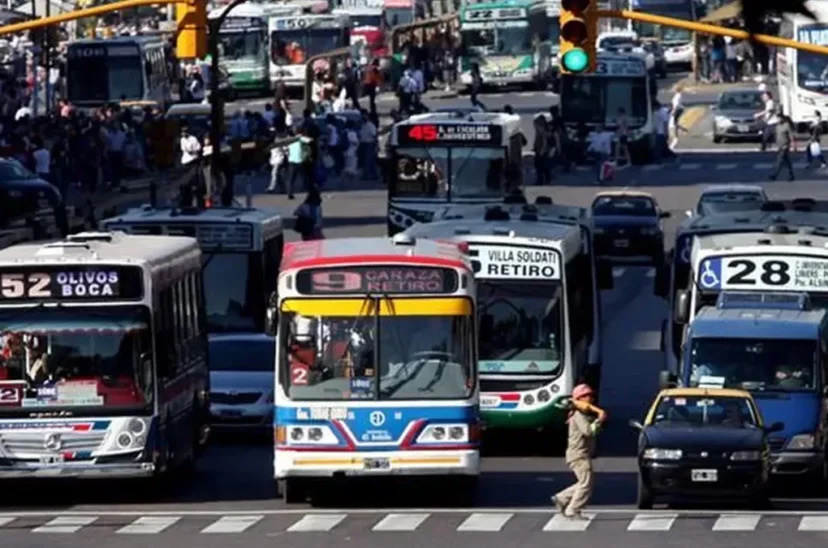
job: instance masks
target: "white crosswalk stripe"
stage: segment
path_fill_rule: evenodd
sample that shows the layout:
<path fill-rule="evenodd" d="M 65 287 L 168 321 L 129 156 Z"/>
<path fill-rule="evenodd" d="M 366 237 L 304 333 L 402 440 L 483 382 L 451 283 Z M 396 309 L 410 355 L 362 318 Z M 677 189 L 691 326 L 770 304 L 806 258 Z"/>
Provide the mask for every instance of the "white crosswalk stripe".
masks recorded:
<path fill-rule="evenodd" d="M 828 531 L 828 516 L 804 516 L 800 521 L 798 528 L 799 531 Z"/>
<path fill-rule="evenodd" d="M 666 531 L 670 530 L 678 515 L 676 514 L 637 514 L 627 527 L 627 531 Z"/>
<path fill-rule="evenodd" d="M 91 516 L 63 516 L 57 517 L 45 524 L 32 530 L 35 533 L 58 533 L 69 534 L 77 532 L 83 527 L 91 524 L 97 520 L 97 517 Z"/>
<path fill-rule="evenodd" d="M 768 170 L 773 168 L 775 164 L 773 163 L 769 163 L 759 162 L 761 163 L 757 163 L 753 164 L 754 169 L 759 169 Z"/>
<path fill-rule="evenodd" d="M 415 531 L 430 515 L 426 513 L 397 514 L 392 513 L 386 516 L 371 529 L 374 531 Z"/>
<path fill-rule="evenodd" d="M 716 170 L 733 170 L 737 168 L 739 164 L 733 163 L 726 163 L 722 164 L 717 164 L 715 167 Z"/>
<path fill-rule="evenodd" d="M 130 524 L 123 527 L 116 531 L 117 534 L 155 534 L 160 533 L 180 520 L 180 517 L 146 516 L 137 519 Z"/>
<path fill-rule="evenodd" d="M 689 163 L 685 164 L 681 164 L 679 165 L 679 169 L 683 171 L 696 170 L 700 169 L 702 166 L 702 164 L 696 163 Z"/>
<path fill-rule="evenodd" d="M 543 526 L 543 531 L 548 532 L 552 531 L 561 532 L 571 532 L 586 531 L 593 519 L 595 515 L 587 514 L 583 514 L 581 519 L 576 519 L 568 518 L 560 514 L 556 514 Z"/>
<path fill-rule="evenodd" d="M 458 526 L 457 531 L 466 532 L 499 532 L 514 515 L 510 513 L 473 513 Z"/>
<path fill-rule="evenodd" d="M 626 268 L 622 267 L 615 267 L 612 269 L 612 273 L 613 277 L 617 278 L 623 276 L 626 271 Z"/>
<path fill-rule="evenodd" d="M 761 518 L 761 515 L 747 514 L 742 515 L 738 514 L 734 515 L 720 515 L 712 527 L 712 531 L 751 531 L 756 528 Z"/>
<path fill-rule="evenodd" d="M 344 520 L 348 516 L 345 514 L 310 514 L 304 516 L 298 521 L 292 525 L 286 530 L 289 532 L 320 532 L 329 531 L 335 527 Z"/>
<path fill-rule="evenodd" d="M 208 526 L 202 529 L 201 533 L 215 534 L 222 533 L 239 533 L 245 531 L 263 519 L 264 516 L 259 515 L 257 516 L 225 516 Z"/>

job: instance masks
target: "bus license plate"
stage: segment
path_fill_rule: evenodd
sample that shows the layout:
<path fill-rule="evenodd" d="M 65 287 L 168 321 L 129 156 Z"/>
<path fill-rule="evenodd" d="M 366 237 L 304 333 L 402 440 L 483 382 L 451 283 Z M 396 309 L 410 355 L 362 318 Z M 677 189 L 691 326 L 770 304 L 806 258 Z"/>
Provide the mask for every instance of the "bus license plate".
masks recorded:
<path fill-rule="evenodd" d="M 364 461 L 364 470 L 386 470 L 390 469 L 390 460 L 387 458 L 365 458 Z"/>
<path fill-rule="evenodd" d="M 614 246 L 618 248 L 625 248 L 629 247 L 629 240 L 625 239 L 620 239 L 622 240 L 615 240 L 614 242 Z"/>
<path fill-rule="evenodd" d="M 39 458 L 39 464 L 46 466 L 54 466 L 58 465 L 63 464 L 64 460 L 64 456 L 60 454 L 50 454 L 48 455 L 41 455 Z"/>
<path fill-rule="evenodd" d="M 691 471 L 691 480 L 694 482 L 717 482 L 718 478 L 717 469 L 695 469 Z"/>
<path fill-rule="evenodd" d="M 495 408 L 499 406 L 500 402 L 500 398 L 491 396 L 481 396 L 480 401 L 480 407 L 485 408 Z"/>

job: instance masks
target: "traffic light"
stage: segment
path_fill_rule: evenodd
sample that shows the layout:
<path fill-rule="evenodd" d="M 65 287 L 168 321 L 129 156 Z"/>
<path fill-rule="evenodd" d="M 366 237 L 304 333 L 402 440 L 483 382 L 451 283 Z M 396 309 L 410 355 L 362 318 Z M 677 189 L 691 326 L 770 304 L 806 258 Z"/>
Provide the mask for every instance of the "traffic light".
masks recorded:
<path fill-rule="evenodd" d="M 177 37 L 176 56 L 180 59 L 201 59 L 207 55 L 207 23 L 206 0 L 186 0 L 188 1 L 176 4 Z"/>
<path fill-rule="evenodd" d="M 560 56 L 561 72 L 575 74 L 595 71 L 595 62 L 596 18 L 594 14 L 595 0 L 562 0 L 559 19 L 560 27 Z"/>

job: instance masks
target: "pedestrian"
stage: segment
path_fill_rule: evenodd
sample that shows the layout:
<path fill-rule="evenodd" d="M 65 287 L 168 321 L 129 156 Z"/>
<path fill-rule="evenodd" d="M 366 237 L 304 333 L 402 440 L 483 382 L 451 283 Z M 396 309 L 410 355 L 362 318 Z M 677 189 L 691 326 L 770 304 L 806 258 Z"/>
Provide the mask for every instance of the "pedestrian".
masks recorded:
<path fill-rule="evenodd" d="M 616 121 L 617 127 L 616 133 L 618 139 L 616 148 L 615 161 L 616 166 L 622 165 L 620 161 L 623 157 L 623 166 L 629 166 L 631 163 L 631 157 L 629 147 L 629 122 L 625 108 L 619 108 Z"/>
<path fill-rule="evenodd" d="M 808 166 L 810 167 L 815 159 L 820 159 L 820 168 L 826 168 L 826 163 L 821 148 L 821 137 L 823 130 L 823 122 L 820 110 L 815 110 L 815 119 L 810 128 L 810 137 L 808 145 L 806 148 L 806 158 Z"/>
<path fill-rule="evenodd" d="M 470 99 L 472 106 L 479 108 L 483 110 L 487 110 L 484 104 L 478 100 L 478 94 L 482 91 L 483 81 L 479 63 L 473 63 L 471 67 Z"/>
<path fill-rule="evenodd" d="M 379 67 L 379 59 L 373 59 L 371 63 L 365 71 L 363 79 L 363 88 L 369 100 L 369 109 L 372 115 L 373 114 L 377 113 L 376 101 L 376 97 L 379 92 L 381 85 L 381 73 Z"/>
<path fill-rule="evenodd" d="M 764 89 L 762 94 L 763 106 L 763 110 L 754 114 L 754 119 L 759 119 L 763 124 L 763 130 L 761 142 L 760 151 L 767 150 L 768 145 L 773 139 L 776 131 L 776 127 L 778 120 L 774 101 L 770 92 Z"/>
<path fill-rule="evenodd" d="M 126 134 L 117 119 L 110 122 L 110 126 L 106 134 L 106 147 L 109 163 L 110 182 L 112 187 L 122 187 L 122 181 L 124 161 L 124 149 L 126 142 Z"/>
<path fill-rule="evenodd" d="M 597 169 L 596 172 L 596 180 L 598 185 L 601 185 L 605 178 L 605 164 L 608 164 L 612 153 L 612 145 L 613 133 L 607 130 L 603 123 L 599 123 L 591 137 L 587 152 L 591 152 L 595 156 Z M 610 166 L 611 170 L 615 166 Z"/>
<path fill-rule="evenodd" d="M 285 188 L 284 179 L 285 181 L 284 171 L 286 171 L 288 152 L 286 147 L 282 146 L 273 146 L 270 152 L 271 178 L 270 183 L 266 190 L 267 193 L 274 193 L 278 189 L 284 192 Z M 276 139 L 278 141 L 284 138 L 285 134 L 281 132 L 277 134 Z M 291 186 L 288 191 L 288 199 L 294 199 Z"/>
<path fill-rule="evenodd" d="M 52 182 L 50 174 L 51 158 L 50 151 L 45 147 L 41 137 L 39 135 L 33 139 L 34 149 L 32 155 L 36 174 L 41 179 L 48 182 Z"/>
<path fill-rule="evenodd" d="M 549 181 L 548 159 L 550 148 L 549 134 L 547 121 L 543 113 L 538 113 L 533 120 L 534 132 L 534 141 L 533 145 L 534 157 L 534 164 L 536 176 L 535 183 L 538 186 L 546 185 Z"/>
<path fill-rule="evenodd" d="M 360 142 L 356 129 L 356 124 L 353 120 L 346 123 L 345 133 L 343 138 L 344 156 L 345 160 L 344 163 L 343 178 L 346 185 L 354 183 L 358 175 L 358 154 Z"/>
<path fill-rule="evenodd" d="M 200 157 L 201 149 L 201 145 L 197 137 L 196 137 L 189 132 L 188 126 L 185 125 L 181 127 L 180 143 L 181 157 L 181 165 L 188 165 L 195 161 Z"/>
<path fill-rule="evenodd" d="M 681 117 L 684 112 L 683 97 L 683 86 L 679 85 L 676 90 L 671 100 L 670 119 L 670 126 L 668 134 L 670 138 L 669 148 L 674 148 L 678 143 L 679 132 L 683 129 L 687 133 L 689 133 L 686 128 L 682 128 L 680 124 Z"/>
<path fill-rule="evenodd" d="M 552 502 L 563 516 L 572 519 L 585 519 L 580 513 L 591 497 L 594 479 L 592 462 L 596 438 L 607 417 L 603 410 L 594 405 L 595 395 L 593 389 L 586 384 L 579 384 L 573 390 L 571 402 L 566 406 L 569 412 L 568 423 L 568 440 L 565 458 L 567 464 L 576 476 L 576 483 L 551 497 Z"/>
<path fill-rule="evenodd" d="M 294 212 L 296 219 L 294 228 L 301 236 L 303 241 L 318 240 L 324 238 L 322 231 L 322 200 L 318 189 L 314 187 L 309 190 L 305 200 Z"/>
<path fill-rule="evenodd" d="M 363 110 L 363 119 L 359 134 L 359 147 L 362 160 L 362 179 L 372 181 L 378 179 L 377 166 L 378 144 L 378 133 L 377 128 L 368 112 Z"/>
<path fill-rule="evenodd" d="M 774 172 L 769 179 L 775 181 L 784 164 L 788 171 L 790 181 L 794 180 L 794 173 L 790 155 L 792 151 L 796 153 L 796 144 L 794 134 L 793 121 L 786 115 L 782 114 L 780 109 L 779 116 L 780 122 L 777 126 L 777 154 Z"/>
<path fill-rule="evenodd" d="M 655 164 L 661 163 L 663 157 L 668 150 L 668 136 L 671 117 L 670 116 L 670 111 L 666 105 L 662 105 L 656 101 L 654 105 L 655 111 L 655 132 L 653 156 Z"/>

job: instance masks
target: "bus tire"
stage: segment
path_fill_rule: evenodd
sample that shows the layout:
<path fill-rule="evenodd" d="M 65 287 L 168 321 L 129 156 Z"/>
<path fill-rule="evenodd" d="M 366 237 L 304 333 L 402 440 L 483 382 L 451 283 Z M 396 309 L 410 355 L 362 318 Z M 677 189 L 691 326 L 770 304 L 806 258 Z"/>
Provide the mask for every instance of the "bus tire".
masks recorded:
<path fill-rule="evenodd" d="M 278 485 L 279 492 L 285 503 L 292 504 L 305 502 L 307 498 L 307 489 L 305 483 L 299 478 L 287 478 L 279 480 Z"/>

